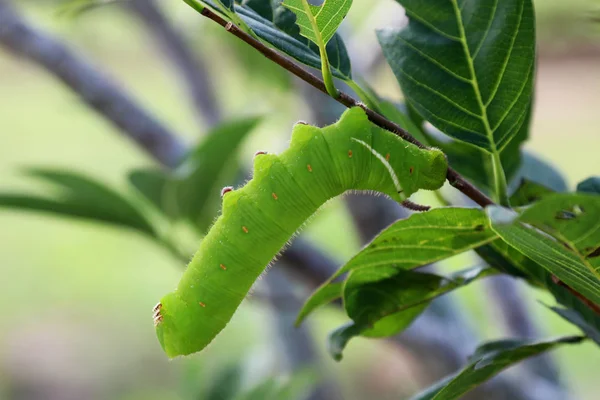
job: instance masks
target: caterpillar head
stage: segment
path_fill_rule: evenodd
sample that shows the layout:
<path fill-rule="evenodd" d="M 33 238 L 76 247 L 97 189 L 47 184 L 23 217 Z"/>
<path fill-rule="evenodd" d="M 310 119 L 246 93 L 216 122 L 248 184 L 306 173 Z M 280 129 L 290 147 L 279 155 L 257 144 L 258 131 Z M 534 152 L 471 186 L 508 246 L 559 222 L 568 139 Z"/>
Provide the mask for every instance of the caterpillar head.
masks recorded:
<path fill-rule="evenodd" d="M 431 190 L 437 190 L 445 183 L 448 167 L 448 163 L 446 155 L 440 150 L 434 148 L 429 151 L 430 155 L 430 160 L 421 167 L 419 173 L 419 184 L 422 189 Z"/>

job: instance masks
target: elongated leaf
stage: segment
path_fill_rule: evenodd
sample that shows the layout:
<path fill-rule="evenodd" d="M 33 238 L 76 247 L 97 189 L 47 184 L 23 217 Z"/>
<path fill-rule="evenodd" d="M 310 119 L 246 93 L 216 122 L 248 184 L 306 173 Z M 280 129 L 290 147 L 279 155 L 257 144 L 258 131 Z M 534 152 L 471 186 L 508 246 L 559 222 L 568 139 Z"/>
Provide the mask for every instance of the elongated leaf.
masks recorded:
<path fill-rule="evenodd" d="M 232 11 L 234 10 L 234 4 L 235 4 L 234 0 L 214 0 L 217 2 L 221 5 L 224 9 Z"/>
<path fill-rule="evenodd" d="M 239 120 L 227 122 L 219 126 L 202 142 L 192 151 L 174 173 L 169 173 L 156 169 L 144 169 L 131 172 L 129 178 L 131 184 L 169 218 L 176 219 L 186 218 L 196 224 L 201 230 L 205 230 L 210 224 L 216 215 L 220 202 L 219 192 L 225 186 L 235 183 L 236 176 L 239 172 L 239 164 L 237 160 L 239 146 L 260 120 L 259 118 L 247 118 Z"/>
<path fill-rule="evenodd" d="M 344 305 L 348 315 L 354 321 L 335 330 L 329 337 L 329 350 L 333 358 L 339 361 L 342 357 L 342 352 L 352 337 L 356 336 L 375 337 L 384 337 L 397 334 L 407 328 L 427 307 L 433 299 L 451 291 L 467 285 L 476 280 L 497 273 L 490 268 L 477 267 L 458 272 L 448 277 L 427 273 L 422 273 L 391 267 L 376 267 L 359 269 L 352 272 L 344 284 Z"/>
<path fill-rule="evenodd" d="M 372 325 L 383 318 L 429 301 L 448 292 L 469 284 L 475 280 L 498 273 L 490 268 L 482 267 L 475 267 L 454 274 L 448 277 L 441 276 L 436 274 L 415 272 L 393 267 L 377 267 L 375 268 L 364 268 L 353 271 L 345 282 L 343 295 L 345 308 L 348 315 L 356 323 L 360 325 Z"/>
<path fill-rule="evenodd" d="M 600 177 L 591 177 L 577 185 L 577 190 L 578 192 L 594 194 L 600 194 Z"/>
<path fill-rule="evenodd" d="M 29 169 L 28 174 L 49 183 L 59 192 L 55 195 L 42 196 L 23 194 L 0 194 L 0 207 L 7 207 L 24 210 L 51 213 L 57 215 L 83 218 L 88 220 L 105 222 L 135 229 L 151 236 L 155 236 L 154 228 L 143 213 L 139 210 L 139 206 L 132 201 L 102 184 L 87 177 L 70 172 L 44 169 Z"/>
<path fill-rule="evenodd" d="M 237 393 L 239 393 L 243 383 L 244 373 L 241 363 L 233 363 L 225 367 L 220 368 L 215 375 L 215 379 L 207 379 L 206 382 L 208 386 L 202 394 L 201 398 L 207 400 L 218 400 L 234 398 Z M 194 393 L 194 397 L 201 397 L 196 393 Z"/>
<path fill-rule="evenodd" d="M 317 308 L 325 304 L 329 303 L 333 301 L 341 298 L 343 293 L 343 288 L 344 282 L 335 282 L 323 287 L 323 290 L 318 291 L 315 295 L 311 296 L 304 305 L 297 317 L 297 325 L 309 314 Z"/>
<path fill-rule="evenodd" d="M 491 222 L 492 228 L 506 243 L 540 265 L 567 285 L 596 304 L 600 304 L 600 263 L 595 253 L 598 240 L 592 245 L 595 235 L 600 233 L 597 217 L 589 219 L 582 218 L 578 225 L 570 224 L 568 230 L 560 231 L 553 231 L 552 237 L 531 225 L 532 221 L 540 224 L 543 217 L 544 226 L 551 227 L 557 222 L 547 219 L 547 213 L 553 211 L 552 219 L 567 221 L 577 218 L 575 210 L 563 209 L 553 210 L 549 206 L 566 199 L 560 195 L 553 195 L 528 208 L 519 219 L 516 213 L 500 207 L 493 206 L 486 209 Z M 591 214 L 596 211 L 588 209 Z"/>
<path fill-rule="evenodd" d="M 263 18 L 270 21 L 273 21 L 273 1 L 269 0 L 241 0 L 241 5 L 249 8 L 253 10 Z"/>
<path fill-rule="evenodd" d="M 472 144 L 492 153 L 501 152 L 517 135 L 526 136 L 527 130 L 521 131 L 528 118 L 532 99 L 535 59 L 535 30 L 533 8 L 530 0 L 482 1 L 455 0 L 432 2 L 424 2 L 420 0 L 397 0 L 405 9 L 410 22 L 404 30 L 385 30 L 378 33 L 379 40 L 388 61 L 397 78 L 408 101 L 421 116 L 445 133 L 455 138 Z"/>
<path fill-rule="evenodd" d="M 224 123 L 215 128 L 197 147 L 190 152 L 179 168 L 173 174 L 154 169 L 133 171 L 129 177 L 130 183 L 153 204 L 168 217 L 172 219 L 187 219 L 196 225 L 201 231 L 205 231 L 210 225 L 217 214 L 220 203 L 220 191 L 223 187 L 235 183 L 236 175 L 239 171 L 238 150 L 242 142 L 261 120 L 257 117 L 251 117 Z"/>
<path fill-rule="evenodd" d="M 411 400 L 449 400 L 458 399 L 464 394 L 493 377 L 505 369 L 523 360 L 549 351 L 566 344 L 579 344 L 584 338 L 576 336 L 569 336 L 556 339 L 540 341 L 501 340 L 487 343 L 479 347 L 469 361 L 468 365 L 456 375 L 446 378 L 412 398 Z"/>
<path fill-rule="evenodd" d="M 594 310 L 577 297 L 564 286 L 557 285 L 550 272 L 531 259 L 501 240 L 496 240 L 489 244 L 478 248 L 475 251 L 490 265 L 509 274 L 523 278 L 536 287 L 544 288 L 550 292 L 560 304 L 569 308 L 569 313 L 575 313 L 590 326 L 600 332 L 600 318 Z M 515 197 L 519 199 L 540 201 L 551 195 L 544 187 L 530 186 L 526 184 L 522 189 L 523 193 L 516 192 Z M 564 181 L 553 178 L 545 181 L 559 188 L 564 188 Z M 557 212 L 562 210 L 558 209 L 550 210 L 549 214 L 554 218 Z M 519 205 L 517 200 L 511 199 L 512 204 Z M 560 220 L 564 223 L 569 221 Z"/>
<path fill-rule="evenodd" d="M 296 60 L 304 64 L 317 69 L 321 69 L 321 62 L 318 47 L 299 35 L 299 30 L 294 22 L 294 14 L 285 8 L 281 11 L 276 10 L 274 17 L 275 22 L 265 19 L 248 7 L 239 7 L 234 7 L 238 14 L 259 37 Z M 326 48 L 333 76 L 346 80 L 351 78 L 351 65 L 347 50 L 341 38 L 336 34 L 327 44 Z"/>
<path fill-rule="evenodd" d="M 589 325 L 600 331 L 600 318 L 596 312 L 574 295 L 565 287 L 557 284 L 552 278 L 552 274 L 545 269 L 539 264 L 524 255 L 501 240 L 496 240 L 490 244 L 480 247 L 476 251 L 480 257 L 484 259 L 488 265 L 515 276 L 524 278 L 531 285 L 548 290 L 555 298 L 557 302 L 570 309 L 568 310 L 578 314 Z"/>
<path fill-rule="evenodd" d="M 583 194 L 556 194 L 548 196 L 533 206 L 525 210 L 521 216 L 521 220 L 538 228 L 558 239 L 558 241 L 575 255 L 585 267 L 599 279 L 600 261 L 600 227 L 598 220 L 600 213 L 600 197 Z M 597 307 L 599 305 L 598 301 L 594 301 Z"/>
<path fill-rule="evenodd" d="M 302 369 L 293 373 L 294 374 L 286 379 L 279 377 L 271 377 L 259 383 L 251 389 L 232 397 L 223 397 L 220 399 L 249 400 L 300 400 L 305 399 L 312 390 L 319 379 L 315 371 L 308 369 Z"/>
<path fill-rule="evenodd" d="M 167 172 L 157 169 L 139 169 L 130 172 L 128 177 L 130 184 L 152 204 L 166 215 L 173 216 L 173 210 L 178 209 L 174 206 L 168 206 L 165 197 L 168 191 L 171 178 Z"/>
<path fill-rule="evenodd" d="M 564 319 L 576 326 L 588 337 L 600 346 L 600 330 L 594 326 L 590 324 L 579 314 L 573 310 L 563 308 L 559 307 L 547 307 L 549 308 Z"/>
<path fill-rule="evenodd" d="M 364 268 L 381 267 L 391 267 L 407 270 L 441 260 L 488 243 L 496 238 L 482 210 L 450 207 L 431 210 L 427 212 L 413 215 L 407 219 L 396 222 L 385 230 L 346 264 L 327 282 L 318 289 L 312 296 L 327 299 L 320 291 L 328 290 L 326 286 L 335 278 L 345 273 Z M 313 310 L 323 304 L 311 298 L 309 302 Z M 303 309 L 299 314 L 304 318 L 308 313 Z M 302 321 L 300 317 L 298 323 Z"/>
<path fill-rule="evenodd" d="M 323 4 L 319 6 L 312 5 L 306 0 L 283 0 L 282 4 L 297 15 L 296 23 L 300 29 L 300 34 L 318 45 L 326 45 L 333 36 L 351 8 L 352 0 L 324 0 Z"/>
<path fill-rule="evenodd" d="M 300 35 L 299 27 L 295 24 L 295 14 L 279 4 L 273 6 L 273 19 L 266 19 L 262 12 L 257 11 L 258 5 L 251 6 L 250 4 L 234 5 L 235 17 L 239 19 L 260 38 L 291 57 L 304 64 L 317 69 L 321 68 L 320 52 L 318 46 L 306 38 Z M 327 53 L 333 76 L 345 80 L 351 79 L 351 63 L 344 43 L 340 36 L 336 33 L 326 46 Z M 221 13 L 222 17 L 232 21 L 231 12 L 222 10 L 219 5 L 212 0 L 201 0 L 201 2 L 210 6 L 216 11 Z"/>
<path fill-rule="evenodd" d="M 351 339 L 355 337 L 360 336 L 365 327 L 360 326 L 352 322 L 348 322 L 331 332 L 327 340 L 327 350 L 328 352 L 334 360 L 339 361 L 343 358 L 343 351 Z M 407 318 L 407 327 L 414 319 Z"/>
<path fill-rule="evenodd" d="M 393 265 L 406 269 L 411 269 L 450 257 L 492 241 L 495 237 L 486 220 L 482 210 L 456 207 L 437 208 L 425 213 L 415 214 L 404 220 L 398 221 L 386 229 L 336 273 L 335 277 L 355 269 L 378 266 Z"/>
<path fill-rule="evenodd" d="M 515 193 L 510 197 L 511 206 L 515 207 L 524 206 L 535 202 L 540 200 L 544 197 L 553 193 L 553 191 L 545 186 L 529 180 L 527 179 L 523 179 L 519 187 Z"/>
<path fill-rule="evenodd" d="M 58 14 L 62 16 L 71 17 L 78 17 L 83 14 L 101 7 L 108 5 L 116 4 L 124 0 L 63 0 L 59 2 L 58 9 Z"/>

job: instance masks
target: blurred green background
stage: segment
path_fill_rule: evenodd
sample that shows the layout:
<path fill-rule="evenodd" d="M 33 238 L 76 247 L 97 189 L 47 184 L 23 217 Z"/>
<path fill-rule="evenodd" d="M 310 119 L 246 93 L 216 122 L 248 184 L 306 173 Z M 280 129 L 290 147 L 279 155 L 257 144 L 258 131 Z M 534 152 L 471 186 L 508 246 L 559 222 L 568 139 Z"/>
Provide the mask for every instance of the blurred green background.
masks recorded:
<path fill-rule="evenodd" d="M 278 374 L 280 361 L 272 345 L 271 312 L 260 302 L 246 302 L 227 328 L 203 354 L 168 362 L 156 341 L 149 313 L 154 303 L 177 283 L 183 267 L 179 261 L 147 239 L 136 233 L 107 226 L 37 214 L 0 210 L 0 301 L 3 311 L 0 321 L 0 399 L 20 392 L 23 399 L 39 390 L 69 393 L 80 399 L 190 399 L 190 373 L 196 385 L 209 385 L 230 362 L 253 366 L 251 380 Z M 19 169 L 28 166 L 56 167 L 85 173 L 126 191 L 126 171 L 154 163 L 112 126 L 81 104 L 68 89 L 37 67 L 0 49 L 0 190 L 26 189 L 44 193 L 44 188 L 23 180 Z M 600 52 L 598 28 L 587 22 L 595 1 L 538 0 L 539 52 L 535 116 L 528 148 L 563 171 L 570 186 L 600 171 Z M 56 3 L 17 2 L 30 21 L 64 39 L 128 90 L 139 102 L 192 144 L 203 132 L 172 69 L 140 24 L 118 6 L 104 7 L 71 19 L 57 13 Z M 200 19 L 180 1 L 166 0 L 161 4 L 198 51 L 207 58 L 213 84 L 218 88 L 220 104 L 228 116 L 263 114 L 265 119 L 244 146 L 244 160 L 249 164 L 256 149 L 277 151 L 285 147 L 292 123 L 307 116 L 307 107 L 298 94 L 299 85 L 266 61 L 252 56 L 253 71 L 245 70 L 249 51 L 216 26 Z M 337 378 L 346 399 L 393 398 L 421 387 L 421 379 L 400 351 L 391 351 L 383 341 L 357 340 L 351 344 L 342 363 L 334 363 L 324 352 L 326 333 L 344 320 L 340 313 L 327 309 L 313 317 L 311 328 L 328 372 Z M 306 232 L 312 240 L 342 262 L 360 246 L 341 202 L 332 202 L 311 221 Z M 554 354 L 576 399 L 597 400 L 600 351 L 591 344 L 561 349 Z M 480 301 L 486 287 L 480 283 L 455 295 L 474 320 L 483 339 L 504 336 L 490 305 Z M 528 306 L 547 335 L 576 332 L 536 302 L 548 297 L 528 289 Z M 400 100 L 400 90 L 387 66 L 383 64 L 369 80 L 384 94 Z M 361 15 L 370 2 L 357 0 L 347 25 L 360 25 Z M 399 6 L 388 0 L 390 8 Z"/>

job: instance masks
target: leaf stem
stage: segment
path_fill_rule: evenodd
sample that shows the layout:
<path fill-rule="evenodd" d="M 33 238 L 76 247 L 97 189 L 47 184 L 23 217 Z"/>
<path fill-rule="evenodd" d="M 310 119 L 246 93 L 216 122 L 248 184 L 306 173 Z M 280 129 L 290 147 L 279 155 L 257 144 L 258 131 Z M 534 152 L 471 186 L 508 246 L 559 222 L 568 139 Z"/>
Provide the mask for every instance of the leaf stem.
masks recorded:
<path fill-rule="evenodd" d="M 507 183 L 505 174 L 504 169 L 501 162 L 500 154 L 499 152 L 495 152 L 491 154 L 492 159 L 493 175 L 495 189 L 495 193 L 496 201 L 501 205 L 506 207 L 510 207 L 510 203 L 508 195 Z"/>
<path fill-rule="evenodd" d="M 257 50 L 267 58 L 271 60 L 325 94 L 329 94 L 325 82 L 303 68 L 297 64 L 238 28 L 235 24 L 227 21 L 207 8 L 204 8 L 200 13 L 223 27 L 229 32 Z M 355 107 L 362 107 L 370 121 L 376 125 L 393 133 L 405 140 L 421 148 L 428 148 L 412 136 L 410 133 L 391 121 L 356 100 L 344 92 L 338 91 L 339 95 L 333 98 L 348 108 Z M 448 167 L 447 178 L 451 185 L 482 207 L 484 207 L 495 204 L 494 201 L 474 186 L 453 169 Z"/>
<path fill-rule="evenodd" d="M 324 82 L 327 92 L 332 98 L 337 99 L 340 93 L 335 87 L 328 57 L 325 46 L 321 47 L 319 44 L 320 49 L 321 63 L 322 74 Z"/>
<path fill-rule="evenodd" d="M 304 11 L 310 21 L 320 51 L 321 65 L 321 69 L 324 82 L 327 92 L 332 98 L 337 99 L 339 95 L 339 91 L 335 87 L 328 57 L 326 46 L 314 16 L 313 15 L 307 0 L 302 1 Z"/>

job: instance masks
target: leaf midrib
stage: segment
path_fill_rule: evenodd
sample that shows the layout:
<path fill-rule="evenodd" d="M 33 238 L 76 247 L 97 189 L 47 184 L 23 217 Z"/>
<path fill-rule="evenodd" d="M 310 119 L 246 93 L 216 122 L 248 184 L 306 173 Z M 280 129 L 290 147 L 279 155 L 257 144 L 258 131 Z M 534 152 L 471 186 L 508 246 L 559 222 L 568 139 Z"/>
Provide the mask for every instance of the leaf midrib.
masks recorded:
<path fill-rule="evenodd" d="M 497 155 L 498 151 L 493 135 L 493 132 L 489 123 L 487 112 L 487 108 L 484 103 L 481 94 L 476 74 L 472 56 L 470 52 L 466 38 L 466 33 L 460 8 L 458 6 L 458 0 L 451 0 L 457 21 L 460 36 L 459 37 L 468 65 L 471 76 L 470 82 L 475 94 L 476 100 L 480 108 L 481 113 L 480 118 L 483 122 L 486 135 L 490 144 L 491 152 Z"/>
<path fill-rule="evenodd" d="M 315 36 L 318 42 L 317 44 L 320 48 L 324 50 L 325 46 L 320 29 L 318 27 L 317 21 L 316 19 L 322 10 L 325 3 L 325 1 L 316 15 L 313 15 L 309 5 L 308 0 L 301 0 L 304 8 L 304 11 L 308 18 L 312 26 Z"/>

